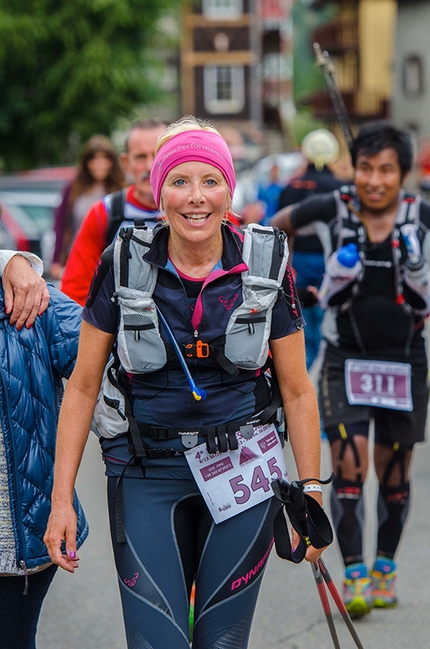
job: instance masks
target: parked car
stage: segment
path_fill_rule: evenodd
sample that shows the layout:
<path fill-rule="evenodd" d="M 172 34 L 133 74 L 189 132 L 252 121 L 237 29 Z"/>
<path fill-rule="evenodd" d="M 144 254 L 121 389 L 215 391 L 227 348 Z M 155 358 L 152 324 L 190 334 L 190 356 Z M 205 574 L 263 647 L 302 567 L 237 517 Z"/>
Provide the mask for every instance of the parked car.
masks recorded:
<path fill-rule="evenodd" d="M 300 152 L 286 152 L 288 153 L 271 154 L 262 158 L 253 164 L 249 169 L 242 171 L 237 174 L 237 184 L 233 201 L 233 211 L 239 214 L 241 214 L 246 205 L 257 201 L 258 188 L 260 184 L 264 184 L 269 182 L 269 173 L 275 163 L 278 167 L 279 171 L 279 179 L 284 186 L 290 181 L 292 177 L 299 174 L 306 164 L 304 157 Z"/>
<path fill-rule="evenodd" d="M 0 231 L 0 247 L 34 252 L 43 259 L 46 272 L 49 268 L 52 258 L 55 241 L 53 226 L 55 208 L 59 205 L 62 191 L 66 183 L 71 181 L 74 176 L 74 167 L 54 167 L 9 174 L 0 175 L 0 203 L 3 209 Z"/>

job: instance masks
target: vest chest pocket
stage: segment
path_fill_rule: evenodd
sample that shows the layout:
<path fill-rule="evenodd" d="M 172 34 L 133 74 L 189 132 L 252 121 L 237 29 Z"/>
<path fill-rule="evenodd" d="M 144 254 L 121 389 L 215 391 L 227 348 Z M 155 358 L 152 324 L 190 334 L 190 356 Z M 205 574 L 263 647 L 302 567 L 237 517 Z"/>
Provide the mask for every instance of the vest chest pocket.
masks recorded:
<path fill-rule="evenodd" d="M 267 310 L 255 313 L 244 312 L 235 314 L 234 320 L 231 320 L 227 328 L 226 334 L 225 353 L 228 359 L 234 363 L 239 367 L 245 369 L 257 369 L 263 365 L 267 358 L 269 346 L 268 343 L 268 328 L 270 328 L 270 318 L 267 317 Z"/>
<path fill-rule="evenodd" d="M 121 307 L 121 315 L 117 341 L 119 358 L 123 367 L 127 372 L 138 373 L 152 372 L 160 369 L 165 365 L 167 358 L 165 346 L 159 334 L 158 318 L 155 304 L 151 297 L 125 297 L 118 294 L 118 302 Z"/>

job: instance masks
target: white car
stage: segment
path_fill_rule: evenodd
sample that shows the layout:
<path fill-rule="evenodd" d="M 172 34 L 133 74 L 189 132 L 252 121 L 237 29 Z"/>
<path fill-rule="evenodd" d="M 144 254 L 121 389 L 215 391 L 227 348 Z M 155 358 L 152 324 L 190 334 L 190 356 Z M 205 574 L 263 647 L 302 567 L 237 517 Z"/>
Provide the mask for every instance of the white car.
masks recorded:
<path fill-rule="evenodd" d="M 60 202 L 63 186 L 74 178 L 75 172 L 74 167 L 54 167 L 50 168 L 33 170 L 11 174 L 0 175 L 0 201 L 3 211 L 1 219 L 0 238 L 0 248 L 8 248 L 33 252 L 43 259 L 45 267 L 45 273 L 49 269 L 52 258 L 55 241 L 55 236 L 53 228 L 54 210 Z"/>

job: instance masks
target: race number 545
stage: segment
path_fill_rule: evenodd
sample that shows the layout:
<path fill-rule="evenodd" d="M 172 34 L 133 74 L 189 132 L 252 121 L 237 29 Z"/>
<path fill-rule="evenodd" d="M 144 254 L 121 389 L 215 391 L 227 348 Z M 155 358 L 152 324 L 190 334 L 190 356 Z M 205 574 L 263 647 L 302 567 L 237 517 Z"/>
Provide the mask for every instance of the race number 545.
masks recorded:
<path fill-rule="evenodd" d="M 238 505 L 242 505 L 249 501 L 253 492 L 257 491 L 261 489 L 265 492 L 270 491 L 270 483 L 276 479 L 282 479 L 282 471 L 277 464 L 276 457 L 273 457 L 266 461 L 269 474 L 270 473 L 271 479 L 267 478 L 260 464 L 254 467 L 249 485 L 245 483 L 242 473 L 229 480 L 230 485 L 234 495 L 235 500 Z"/>

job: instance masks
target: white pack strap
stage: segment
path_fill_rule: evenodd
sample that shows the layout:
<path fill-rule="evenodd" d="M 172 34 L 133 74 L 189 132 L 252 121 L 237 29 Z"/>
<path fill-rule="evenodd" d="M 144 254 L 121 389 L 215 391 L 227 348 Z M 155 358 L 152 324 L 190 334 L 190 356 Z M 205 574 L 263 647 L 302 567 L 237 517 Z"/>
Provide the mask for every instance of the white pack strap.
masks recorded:
<path fill-rule="evenodd" d="M 250 224 L 245 230 L 243 250 L 243 259 L 249 269 L 242 273 L 243 303 L 232 313 L 226 329 L 225 356 L 238 367 L 244 369 L 257 369 L 263 366 L 268 356 L 273 307 L 277 301 L 284 277 L 289 254 L 286 234 L 276 228 L 261 226 L 257 224 Z"/>
<path fill-rule="evenodd" d="M 403 279 L 406 285 L 422 298 L 422 304 L 421 308 L 414 307 L 413 312 L 418 315 L 426 316 L 430 311 L 430 233 L 428 230 L 424 236 L 421 248 L 421 264 L 418 264 L 415 268 L 406 266 L 403 270 Z"/>
<path fill-rule="evenodd" d="M 402 192 L 401 193 L 401 199 L 396 217 L 396 225 L 399 226 L 406 223 L 413 223 L 417 225 L 419 224 L 420 211 L 422 199 L 420 195 L 414 195 Z"/>
<path fill-rule="evenodd" d="M 335 249 L 338 249 L 344 245 L 346 240 L 359 237 L 359 230 L 362 225 L 362 222 L 354 211 L 353 202 L 356 192 L 354 187 L 345 187 L 335 191 L 334 196 L 337 208 L 337 229 L 338 236 Z M 420 211 L 422 199 L 419 195 L 414 195 L 406 193 L 402 190 L 400 194 L 399 206 L 396 217 L 396 225 L 400 226 L 406 223 L 410 223 L 419 224 Z M 332 250 L 325 250 L 326 258 L 331 254 Z"/>

